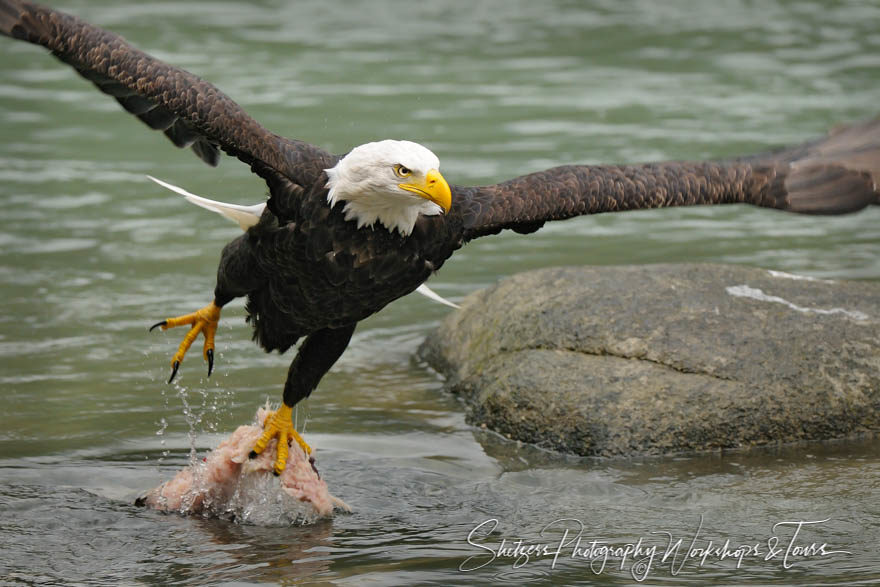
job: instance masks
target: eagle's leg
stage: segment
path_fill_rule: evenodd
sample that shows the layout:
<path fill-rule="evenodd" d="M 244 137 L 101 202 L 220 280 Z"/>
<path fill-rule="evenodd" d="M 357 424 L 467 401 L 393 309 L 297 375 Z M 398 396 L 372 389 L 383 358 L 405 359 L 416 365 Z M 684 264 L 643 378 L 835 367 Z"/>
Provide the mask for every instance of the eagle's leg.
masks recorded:
<path fill-rule="evenodd" d="M 189 314 L 164 320 L 153 325 L 150 330 L 160 326 L 162 330 L 188 324 L 190 328 L 171 360 L 172 372 L 168 382 L 173 380 L 187 351 L 201 332 L 205 338 L 203 350 L 203 357 L 208 363 L 208 376 L 212 373 L 214 357 L 214 340 L 220 316 L 221 306 L 217 304 L 215 299 L 209 305 Z"/>
<path fill-rule="evenodd" d="M 250 454 L 251 459 L 263 452 L 272 438 L 278 438 L 277 458 L 274 467 L 275 474 L 279 475 L 285 468 L 288 456 L 288 441 L 295 440 L 309 456 L 311 449 L 294 429 L 292 421 L 292 407 L 311 394 L 321 379 L 343 353 L 350 340 L 355 328 L 355 323 L 341 328 L 319 330 L 308 336 L 301 346 L 290 367 L 284 389 L 282 406 L 266 420 L 262 437 L 258 440 Z"/>

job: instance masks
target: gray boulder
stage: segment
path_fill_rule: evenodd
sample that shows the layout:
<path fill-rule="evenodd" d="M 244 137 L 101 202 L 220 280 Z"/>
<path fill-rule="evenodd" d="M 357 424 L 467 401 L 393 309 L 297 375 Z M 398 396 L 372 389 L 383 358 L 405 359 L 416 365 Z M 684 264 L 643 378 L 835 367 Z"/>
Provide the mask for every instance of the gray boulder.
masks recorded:
<path fill-rule="evenodd" d="M 655 265 L 647 266 L 552 268 L 519 274 L 467 297 L 461 310 L 450 314 L 418 350 L 421 357 L 447 378 L 448 389 L 465 399 L 470 423 L 485 426 L 509 437 L 551 449 L 583 455 L 628 455 L 744 447 L 771 443 L 838 438 L 880 430 L 880 283 L 829 282 L 748 267 L 708 265 Z"/>

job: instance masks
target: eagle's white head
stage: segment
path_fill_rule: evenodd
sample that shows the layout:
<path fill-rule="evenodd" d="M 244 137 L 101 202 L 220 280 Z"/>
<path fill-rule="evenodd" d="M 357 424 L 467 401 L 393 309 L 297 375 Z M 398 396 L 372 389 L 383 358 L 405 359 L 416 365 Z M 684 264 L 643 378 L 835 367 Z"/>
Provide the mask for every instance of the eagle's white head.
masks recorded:
<path fill-rule="evenodd" d="M 331 208 L 341 201 L 345 202 L 344 211 L 346 220 L 355 220 L 359 228 L 366 226 L 372 227 L 377 221 L 390 231 L 398 230 L 404 237 L 410 235 L 419 215 L 436 215 L 448 211 L 451 205 L 451 191 L 448 184 L 439 171 L 439 160 L 435 154 L 423 146 L 409 141 L 385 140 L 362 145 L 353 149 L 332 168 L 325 170 L 327 174 L 328 202 Z"/>

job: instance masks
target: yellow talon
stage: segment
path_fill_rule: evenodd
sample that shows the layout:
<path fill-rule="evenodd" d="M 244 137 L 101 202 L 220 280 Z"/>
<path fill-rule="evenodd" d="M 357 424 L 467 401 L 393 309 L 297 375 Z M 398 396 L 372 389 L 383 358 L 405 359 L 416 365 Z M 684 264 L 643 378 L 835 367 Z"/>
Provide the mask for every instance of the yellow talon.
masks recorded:
<path fill-rule="evenodd" d="M 313 451 L 309 446 L 295 430 L 292 423 L 292 407 L 282 403 L 279 409 L 267 417 L 264 427 L 264 433 L 256 443 L 250 454 L 251 458 L 263 452 L 272 438 L 278 437 L 277 455 L 274 467 L 275 474 L 280 475 L 285 468 L 289 454 L 289 441 L 294 439 L 308 456 Z"/>
<path fill-rule="evenodd" d="M 209 364 L 208 373 L 209 377 L 213 368 L 213 358 L 215 345 L 214 341 L 220 317 L 221 308 L 212 301 L 209 305 L 187 315 L 167 319 L 152 326 L 150 331 L 159 326 L 163 330 L 183 325 L 190 325 L 191 327 L 171 360 L 172 372 L 169 384 L 173 379 L 186 353 L 201 332 L 205 338 L 203 357 Z"/>

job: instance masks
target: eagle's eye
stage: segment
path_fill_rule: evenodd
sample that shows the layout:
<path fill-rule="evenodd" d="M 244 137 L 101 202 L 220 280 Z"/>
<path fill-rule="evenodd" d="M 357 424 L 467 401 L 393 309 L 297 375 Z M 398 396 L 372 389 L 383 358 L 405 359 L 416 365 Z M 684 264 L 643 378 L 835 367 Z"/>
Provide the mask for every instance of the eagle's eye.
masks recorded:
<path fill-rule="evenodd" d="M 394 167 L 394 171 L 397 176 L 403 178 L 410 176 L 413 173 L 410 169 L 400 164 L 396 164 Z"/>

